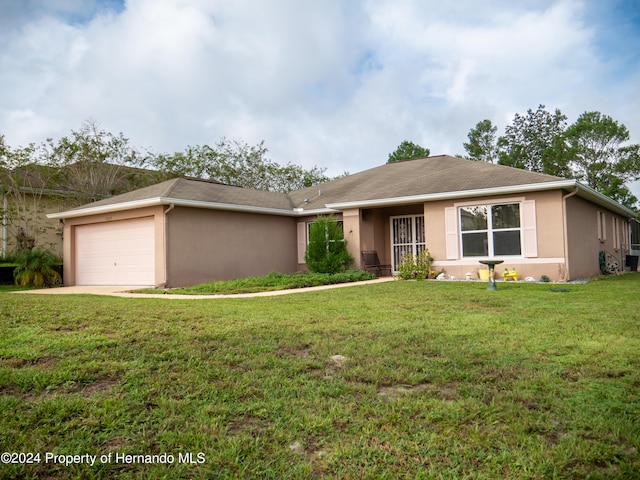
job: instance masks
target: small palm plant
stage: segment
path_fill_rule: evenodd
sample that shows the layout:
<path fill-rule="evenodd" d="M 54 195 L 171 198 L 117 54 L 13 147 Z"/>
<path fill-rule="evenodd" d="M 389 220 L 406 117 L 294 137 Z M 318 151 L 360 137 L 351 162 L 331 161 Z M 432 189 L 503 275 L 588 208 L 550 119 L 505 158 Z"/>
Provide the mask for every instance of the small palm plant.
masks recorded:
<path fill-rule="evenodd" d="M 42 248 L 36 248 L 31 250 L 26 249 L 20 252 L 16 259 L 17 266 L 14 271 L 14 278 L 16 285 L 23 286 L 31 286 L 39 288 L 56 286 L 60 284 L 62 279 L 60 273 L 55 269 L 61 264 L 60 259 L 49 251 Z"/>

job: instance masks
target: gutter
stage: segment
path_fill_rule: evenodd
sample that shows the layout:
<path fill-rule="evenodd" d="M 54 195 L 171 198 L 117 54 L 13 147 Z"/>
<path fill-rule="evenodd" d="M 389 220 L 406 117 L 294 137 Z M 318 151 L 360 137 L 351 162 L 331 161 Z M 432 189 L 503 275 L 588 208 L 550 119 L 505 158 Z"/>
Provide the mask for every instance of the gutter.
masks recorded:
<path fill-rule="evenodd" d="M 2 219 L 3 233 L 2 250 L 3 256 L 6 256 L 8 245 L 8 239 L 7 241 L 8 233 L 8 220 L 7 216 L 8 206 L 8 200 L 5 189 L 2 190 L 3 200 L 3 215 Z"/>
<path fill-rule="evenodd" d="M 562 196 L 562 208 L 563 224 L 564 255 L 565 266 L 564 279 L 566 282 L 569 278 L 569 253 L 568 238 L 567 215 L 567 199 L 577 194 L 580 188 L 576 185 L 573 191 L 567 194 Z"/>
<path fill-rule="evenodd" d="M 164 282 L 160 287 L 165 289 L 168 284 L 169 286 L 169 277 L 168 275 L 169 271 L 168 264 L 170 263 L 169 254 L 168 243 L 169 239 L 168 234 L 168 222 L 167 217 L 170 212 L 175 208 L 175 204 L 171 203 L 163 212 L 163 244 L 164 254 L 163 256 L 165 265 L 164 266 Z"/>
<path fill-rule="evenodd" d="M 175 205 L 173 206 L 200 208 L 241 212 L 266 214 L 295 217 L 301 215 L 293 209 L 282 209 L 244 205 L 227 204 L 216 202 L 197 201 L 180 199 L 167 197 L 156 197 L 147 199 L 97 206 L 88 206 L 63 212 L 47 214 L 47 218 L 51 219 L 70 218 L 90 215 L 101 214 L 159 205 Z"/>
<path fill-rule="evenodd" d="M 329 203 L 322 208 L 307 210 L 300 208 L 285 209 L 202 201 L 189 200 L 167 197 L 157 197 L 107 205 L 95 206 L 90 205 L 69 211 L 47 214 L 48 219 L 61 219 L 107 213 L 145 207 L 161 205 L 170 205 L 187 207 L 294 217 L 332 213 L 352 208 L 370 208 L 402 205 L 410 203 L 421 203 L 442 200 L 450 200 L 492 195 L 500 195 L 561 189 L 568 190 L 576 190 L 580 196 L 629 218 L 635 218 L 637 213 L 630 209 L 617 203 L 608 197 L 573 179 L 530 184 L 457 191 L 388 198 Z"/>
<path fill-rule="evenodd" d="M 635 218 L 637 213 L 589 187 L 573 179 L 559 180 L 559 181 L 478 189 L 399 197 L 334 203 L 325 205 L 330 209 L 341 210 L 349 208 L 365 208 L 395 206 L 410 203 L 418 203 L 445 200 L 451 200 L 481 196 L 510 194 L 561 189 L 571 189 L 581 194 L 580 196 L 629 218 Z"/>
<path fill-rule="evenodd" d="M 377 199 L 327 204 L 328 208 L 338 209 L 355 208 L 363 208 L 400 205 L 404 204 L 456 199 L 490 195 L 497 195 L 556 189 L 574 187 L 577 181 L 574 180 L 562 180 L 560 181 L 521 185 L 457 191 L 388 198 L 384 199 Z"/>

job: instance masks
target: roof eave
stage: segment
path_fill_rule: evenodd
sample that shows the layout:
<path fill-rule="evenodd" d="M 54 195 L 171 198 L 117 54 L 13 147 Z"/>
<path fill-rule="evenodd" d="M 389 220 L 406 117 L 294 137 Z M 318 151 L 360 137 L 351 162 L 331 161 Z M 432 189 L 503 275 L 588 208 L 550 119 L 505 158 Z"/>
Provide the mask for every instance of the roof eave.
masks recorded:
<path fill-rule="evenodd" d="M 329 209 L 342 210 L 353 208 L 365 208 L 384 207 L 436 201 L 441 200 L 450 200 L 483 196 L 488 196 L 554 190 L 558 189 L 569 190 L 577 188 L 579 196 L 631 218 L 635 218 L 637 213 L 574 179 L 568 179 L 557 181 L 479 189 L 458 191 L 419 195 L 346 202 L 331 203 L 326 205 Z"/>
<path fill-rule="evenodd" d="M 577 183 L 575 180 L 560 180 L 560 181 L 498 187 L 468 190 L 444 192 L 429 194 L 357 201 L 327 204 L 327 207 L 340 210 L 348 208 L 360 208 L 381 207 L 401 205 L 411 203 L 418 203 L 442 200 L 448 200 L 491 195 L 500 195 L 544 190 L 563 189 L 574 187 Z"/>
<path fill-rule="evenodd" d="M 63 219 L 116 212 L 161 205 L 172 205 L 186 207 L 241 212 L 287 216 L 295 217 L 301 214 L 293 210 L 232 204 L 228 204 L 216 202 L 198 201 L 167 197 L 155 197 L 146 199 L 92 207 L 91 206 L 63 212 L 48 214 L 46 218 L 53 219 Z"/>

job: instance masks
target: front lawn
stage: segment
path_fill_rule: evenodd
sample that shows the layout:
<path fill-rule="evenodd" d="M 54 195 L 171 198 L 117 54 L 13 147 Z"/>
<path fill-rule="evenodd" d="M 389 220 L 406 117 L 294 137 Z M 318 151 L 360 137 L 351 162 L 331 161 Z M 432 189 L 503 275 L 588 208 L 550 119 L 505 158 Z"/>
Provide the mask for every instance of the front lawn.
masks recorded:
<path fill-rule="evenodd" d="M 488 292 L 481 282 L 394 282 L 276 297 L 198 300 L 137 299 L 83 295 L 26 295 L 0 292 L 0 452 L 17 452 L 2 459 L 0 478 L 124 478 L 336 478 L 453 478 L 472 479 L 637 478 L 640 471 L 640 340 L 638 298 L 640 274 L 629 274 L 579 285 L 500 283 L 498 292 Z M 10 463 L 31 460 L 29 466 Z"/>

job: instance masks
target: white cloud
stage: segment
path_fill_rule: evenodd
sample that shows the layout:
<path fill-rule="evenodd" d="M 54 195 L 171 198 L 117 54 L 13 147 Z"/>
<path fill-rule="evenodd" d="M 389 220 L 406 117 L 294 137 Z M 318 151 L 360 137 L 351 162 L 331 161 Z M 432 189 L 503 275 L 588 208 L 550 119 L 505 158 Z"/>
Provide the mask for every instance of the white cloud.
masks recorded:
<path fill-rule="evenodd" d="M 599 110 L 628 125 L 637 142 L 640 135 L 637 81 L 640 70 L 626 48 L 624 59 L 598 44 L 607 25 L 594 18 L 591 1 L 561 0 L 510 2 L 504 0 L 447 2 L 415 0 L 383 0 L 303 2 L 296 1 L 128 0 L 123 6 L 114 1 L 30 1 L 29 8 L 0 10 L 13 20 L 11 33 L 0 31 L 0 130 L 13 145 L 64 135 L 91 117 L 113 132 L 122 131 L 134 144 L 160 151 L 181 151 L 188 145 L 212 143 L 224 136 L 256 143 L 264 139 L 273 160 L 328 168 L 330 174 L 359 171 L 385 162 L 389 153 L 405 138 L 429 147 L 433 154 L 462 152 L 467 133 L 478 121 L 488 117 L 502 130 L 515 114 L 544 103 L 549 108 L 559 108 L 573 120 L 585 110 Z"/>

